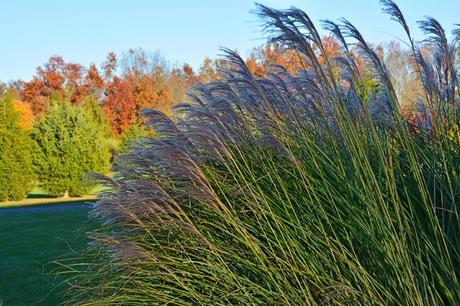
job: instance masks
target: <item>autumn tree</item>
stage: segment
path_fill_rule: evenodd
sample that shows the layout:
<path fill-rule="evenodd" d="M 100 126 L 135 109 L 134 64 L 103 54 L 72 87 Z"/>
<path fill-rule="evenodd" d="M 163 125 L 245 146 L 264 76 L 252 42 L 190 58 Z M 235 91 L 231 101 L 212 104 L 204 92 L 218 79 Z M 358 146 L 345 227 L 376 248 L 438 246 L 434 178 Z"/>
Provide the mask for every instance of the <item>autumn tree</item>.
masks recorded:
<path fill-rule="evenodd" d="M 13 102 L 14 109 L 19 113 L 19 126 L 25 131 L 29 131 L 32 129 L 34 117 L 30 104 L 16 99 Z"/>
<path fill-rule="evenodd" d="M 106 99 L 103 105 L 103 110 L 109 122 L 114 133 L 117 137 L 128 127 L 136 122 L 137 118 L 137 114 L 136 107 L 133 96 L 133 88 L 130 82 L 116 76 L 115 76 L 112 81 L 107 87 L 106 92 Z"/>
<path fill-rule="evenodd" d="M 111 81 L 114 76 L 118 66 L 118 59 L 115 53 L 113 52 L 109 52 L 104 62 L 101 67 L 103 72 L 103 75 L 104 79 L 107 83 Z"/>
<path fill-rule="evenodd" d="M 173 68 L 175 69 L 172 69 L 169 77 L 168 84 L 169 87 L 171 92 L 172 98 L 175 102 L 183 102 L 185 98 L 188 87 L 187 87 L 183 69 L 177 68 Z"/>
<path fill-rule="evenodd" d="M 413 60 L 411 51 L 403 49 L 398 42 L 393 41 L 386 44 L 384 51 L 384 61 L 391 75 L 391 79 L 403 111 L 407 115 L 414 107 L 418 99 L 423 97 L 423 88 L 417 74 L 414 60 Z"/>
<path fill-rule="evenodd" d="M 77 63 L 69 62 L 65 62 L 63 58 L 59 56 L 53 56 L 42 66 L 37 68 L 37 73 L 32 80 L 23 84 L 22 95 L 23 101 L 30 103 L 34 114 L 36 115 L 46 110 L 48 106 L 48 102 L 53 98 L 65 98 L 74 104 L 79 104 L 85 96 L 92 95 L 96 96 L 101 95 L 104 85 L 103 78 L 95 66 L 91 65 L 88 69 Z"/>
<path fill-rule="evenodd" d="M 97 98 L 95 99 L 101 100 L 102 99 L 104 95 L 105 83 L 104 77 L 102 76 L 97 68 L 94 64 L 91 64 L 87 71 L 87 73 L 84 79 L 84 92 L 86 96 L 90 95 L 91 96 Z"/>
<path fill-rule="evenodd" d="M 23 100 L 30 104 L 32 110 L 35 115 L 39 114 L 46 110 L 47 106 L 47 102 L 50 97 L 50 93 L 45 90 L 45 83 L 41 80 L 35 77 L 30 81 L 25 83 L 23 88 L 22 95 Z"/>
<path fill-rule="evenodd" d="M 257 77 L 262 77 L 266 75 L 272 65 L 282 66 L 292 74 L 296 74 L 299 69 L 310 68 L 312 64 L 307 58 L 295 50 L 282 45 L 278 43 L 267 43 L 253 50 L 251 54 L 246 61 L 249 70 Z M 339 43 L 331 36 L 324 36 L 322 39 L 322 46 L 321 50 L 317 45 L 311 45 L 312 51 L 316 54 L 318 63 L 324 66 L 325 62 L 325 58 L 332 58 L 342 54 Z"/>
<path fill-rule="evenodd" d="M 246 61 L 246 64 L 249 70 L 257 77 L 261 77 L 265 76 L 270 69 L 270 65 L 279 65 L 284 67 L 292 73 L 295 73 L 302 65 L 301 61 L 297 53 L 293 50 L 277 44 L 268 43 L 254 49 L 249 57 Z"/>
<path fill-rule="evenodd" d="M 187 95 L 188 90 L 194 86 L 197 82 L 201 82 L 200 76 L 196 74 L 192 67 L 187 63 L 182 66 L 182 69 L 178 68 L 173 68 L 168 79 L 168 86 L 170 90 L 173 99 L 173 103 L 182 102 L 187 101 Z M 159 109 L 168 114 L 168 110 L 170 110 L 172 103 L 170 105 L 166 105 L 166 111 L 164 107 Z"/>
<path fill-rule="evenodd" d="M 159 109 L 165 112 L 169 112 L 172 104 L 174 104 L 170 81 L 171 74 L 167 64 L 161 56 L 157 53 L 150 54 L 141 49 L 131 49 L 122 58 L 122 77 L 130 83 L 133 91 L 133 98 L 137 113 L 145 108 L 152 108 Z"/>
<path fill-rule="evenodd" d="M 20 99 L 29 105 L 34 116 L 38 115 L 47 111 L 55 101 L 67 100 L 72 104 L 78 105 L 84 102 L 87 97 L 92 96 L 102 108 L 115 135 L 119 137 L 125 129 L 134 124 L 141 123 L 143 119 L 139 115 L 144 108 L 154 108 L 170 114 L 174 104 L 185 100 L 187 90 L 207 74 L 208 79 L 213 79 L 217 73 L 208 64 L 202 68 L 201 76 L 196 73 L 190 65 L 184 64 L 181 68 L 176 67 L 172 68 L 158 53 L 148 53 L 140 49 L 131 49 L 118 60 L 116 54 L 112 52 L 108 54 L 106 59 L 99 69 L 93 64 L 86 68 L 78 63 L 66 62 L 61 56 L 53 56 L 43 65 L 37 68 L 37 72 L 31 81 L 20 84 Z"/>
<path fill-rule="evenodd" d="M 218 60 L 214 60 L 206 56 L 201 65 L 198 74 L 198 78 L 201 83 L 206 83 L 220 79 L 222 77 L 220 72 L 219 71 L 220 61 Z"/>
<path fill-rule="evenodd" d="M 34 145 L 28 134 L 20 127 L 20 114 L 13 108 L 13 95 L 8 95 L 0 100 L 0 192 L 0 201 L 7 200 L 19 200 L 25 198 L 35 177 L 31 157 L 33 155 Z"/>
<path fill-rule="evenodd" d="M 338 56 L 342 55 L 342 52 L 339 44 L 335 38 L 331 36 L 325 36 L 323 37 L 322 38 L 322 49 L 324 53 L 324 55 L 320 53 L 318 46 L 316 46 L 312 49 L 317 53 L 318 61 L 321 65 L 325 64 L 325 57 L 331 59 Z"/>

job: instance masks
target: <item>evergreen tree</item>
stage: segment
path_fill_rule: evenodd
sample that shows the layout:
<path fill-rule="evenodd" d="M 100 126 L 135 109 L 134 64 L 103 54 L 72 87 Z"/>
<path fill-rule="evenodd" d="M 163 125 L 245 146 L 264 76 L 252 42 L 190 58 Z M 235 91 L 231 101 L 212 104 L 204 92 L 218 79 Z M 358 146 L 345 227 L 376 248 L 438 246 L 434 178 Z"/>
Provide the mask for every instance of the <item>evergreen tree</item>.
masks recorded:
<path fill-rule="evenodd" d="M 19 200 L 25 198 L 29 190 L 34 179 L 34 174 L 32 160 L 31 158 L 33 154 L 34 144 L 30 137 L 20 126 L 20 114 L 13 108 L 13 95 L 8 95 L 0 101 L 0 201 L 7 200 Z"/>
<path fill-rule="evenodd" d="M 118 154 L 125 154 L 131 146 L 134 146 L 136 142 L 140 141 L 143 137 L 154 137 L 155 133 L 152 128 L 143 124 L 134 124 L 128 128 L 121 134 L 120 138 Z"/>
<path fill-rule="evenodd" d="M 34 162 L 38 169 L 39 177 L 44 189 L 51 194 L 60 195 L 66 194 L 79 195 L 87 192 L 91 184 L 86 174 L 97 172 L 106 172 L 109 168 L 110 152 L 105 139 L 105 132 L 94 122 L 95 117 L 89 114 L 83 107 L 72 105 L 68 102 L 54 103 L 46 115 L 34 126 L 33 137 L 38 145 L 38 152 L 35 156 Z"/>
<path fill-rule="evenodd" d="M 119 141 L 117 140 L 103 111 L 101 106 L 95 97 L 91 96 L 88 96 L 83 99 L 83 103 L 81 105 L 86 115 L 88 116 L 89 122 L 92 128 L 98 131 L 101 137 L 103 146 L 108 148 L 112 156 L 116 154 L 119 145 Z"/>

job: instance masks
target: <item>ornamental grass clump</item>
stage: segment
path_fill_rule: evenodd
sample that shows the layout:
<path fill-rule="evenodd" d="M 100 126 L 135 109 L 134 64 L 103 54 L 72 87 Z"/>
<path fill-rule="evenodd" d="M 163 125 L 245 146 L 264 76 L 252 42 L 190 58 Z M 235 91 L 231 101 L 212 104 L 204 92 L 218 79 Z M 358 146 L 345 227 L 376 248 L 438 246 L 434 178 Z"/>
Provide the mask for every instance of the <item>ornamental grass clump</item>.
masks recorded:
<path fill-rule="evenodd" d="M 424 89 L 411 120 L 401 114 L 399 102 L 385 65 L 352 24 L 344 19 L 338 24 L 327 20 L 324 24 L 341 44 L 343 56 L 330 58 L 323 52 L 321 37 L 307 14 L 298 9 L 276 10 L 260 5 L 257 11 L 265 22 L 265 30 L 272 40 L 295 51 L 305 68 L 292 75 L 277 65 L 266 78 L 255 78 L 237 53 L 225 49 L 226 62 L 222 80 L 197 86 L 190 96 L 193 102 L 175 107 L 179 116 L 174 120 L 153 109 L 145 112 L 157 134 L 154 138 L 144 138 L 116 161 L 116 177 L 104 179 L 112 188 L 101 197 L 92 214 L 101 222 L 101 229 L 92 233 L 93 242 L 87 263 L 74 266 L 75 275 L 69 281 L 73 288 L 71 302 L 86 304 L 253 305 L 460 305 L 460 218 L 458 210 L 460 201 L 460 147 L 458 107 L 459 102 L 456 56 L 460 31 L 455 32 L 453 42 L 449 43 L 440 24 L 430 17 L 419 23 L 428 38 L 421 44 L 414 41 L 399 8 L 389 0 L 384 0 L 384 11 L 403 26 L 413 53 L 413 65 Z M 433 50 L 429 57 L 422 54 L 421 47 L 428 43 Z M 359 69 L 358 60 L 365 60 L 366 71 Z M 364 89 L 371 77 L 372 90 Z"/>

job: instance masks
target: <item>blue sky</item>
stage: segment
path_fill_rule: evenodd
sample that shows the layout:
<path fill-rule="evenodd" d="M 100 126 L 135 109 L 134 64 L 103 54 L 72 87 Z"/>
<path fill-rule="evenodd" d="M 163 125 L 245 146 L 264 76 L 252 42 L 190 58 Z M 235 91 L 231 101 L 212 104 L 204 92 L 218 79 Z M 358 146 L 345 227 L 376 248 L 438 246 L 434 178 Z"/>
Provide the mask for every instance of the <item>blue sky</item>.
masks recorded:
<path fill-rule="evenodd" d="M 246 0 L 161 0 L 80 0 L 76 1 L 64 0 L 31 1 L 19 0 L 14 1 L 0 0 L 0 35 L 1 39 L 0 56 L 0 80 L 5 81 L 18 78 L 26 80 L 30 79 L 35 72 L 36 67 L 44 63 L 51 55 L 58 54 L 63 56 L 66 60 L 78 62 L 86 65 L 93 63 L 100 64 L 110 50 L 120 54 L 131 48 L 141 47 L 147 51 L 158 51 L 170 62 L 180 64 L 187 62 L 197 69 L 205 56 L 214 57 L 219 54 L 219 47 L 223 46 L 239 50 L 241 54 L 247 55 L 253 47 L 262 44 L 265 40 L 259 29 L 260 20 L 250 12 L 254 7 L 254 1 Z M 387 41 L 403 35 L 399 27 L 381 12 L 381 7 L 378 0 L 294 0 L 290 1 L 274 0 L 259 0 L 260 3 L 277 8 L 286 8 L 294 5 L 306 11 L 313 20 L 347 18 L 358 27 L 367 39 L 372 42 Z M 439 20 L 447 30 L 451 31 L 454 23 L 460 23 L 460 0 L 401 0 L 397 2 L 405 13 L 409 24 L 415 29 L 417 20 L 429 15 Z M 416 31 L 416 36 L 420 38 L 420 32 Z"/>

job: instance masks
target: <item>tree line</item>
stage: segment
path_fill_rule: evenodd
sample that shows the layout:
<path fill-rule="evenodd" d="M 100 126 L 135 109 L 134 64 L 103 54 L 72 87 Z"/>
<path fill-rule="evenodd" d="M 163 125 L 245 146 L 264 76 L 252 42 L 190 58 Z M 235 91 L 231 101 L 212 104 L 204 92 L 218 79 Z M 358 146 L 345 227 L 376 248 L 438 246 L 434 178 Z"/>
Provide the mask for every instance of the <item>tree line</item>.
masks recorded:
<path fill-rule="evenodd" d="M 18 81 L 0 84 L 0 185 L 0 200 L 17 200 L 26 197 L 34 184 L 38 184 L 47 192 L 53 195 L 80 195 L 86 193 L 92 185 L 87 173 L 108 173 L 115 155 L 123 151 L 132 140 L 153 132 L 144 127 L 141 111 L 146 108 L 157 109 L 168 115 L 172 114 L 174 104 L 189 101 L 186 94 L 196 83 L 207 83 L 221 79 L 225 61 L 206 57 L 197 72 L 188 63 L 180 67 L 170 64 L 157 53 L 148 53 L 141 49 L 131 49 L 119 58 L 115 53 L 109 53 L 101 65 L 92 64 L 87 67 L 77 63 L 65 61 L 61 56 L 52 56 L 46 63 L 39 67 L 30 81 Z M 247 67 L 255 77 L 264 77 L 280 67 L 294 74 L 300 69 L 305 69 L 310 62 L 293 50 L 272 42 L 254 49 L 245 61 Z M 401 101 L 411 109 L 415 102 L 420 87 L 411 67 L 408 63 L 409 53 L 393 42 L 384 46 L 374 46 L 378 53 L 385 61 L 392 72 Z M 341 55 L 342 51 L 336 39 L 331 36 L 323 37 L 323 46 L 313 46 L 313 51 L 318 53 L 318 61 L 324 65 L 322 54 L 327 54 L 327 58 Z M 368 95 L 372 89 L 372 75 L 363 82 L 361 95 Z M 357 51 L 352 50 L 359 69 L 365 74 L 366 64 Z"/>

